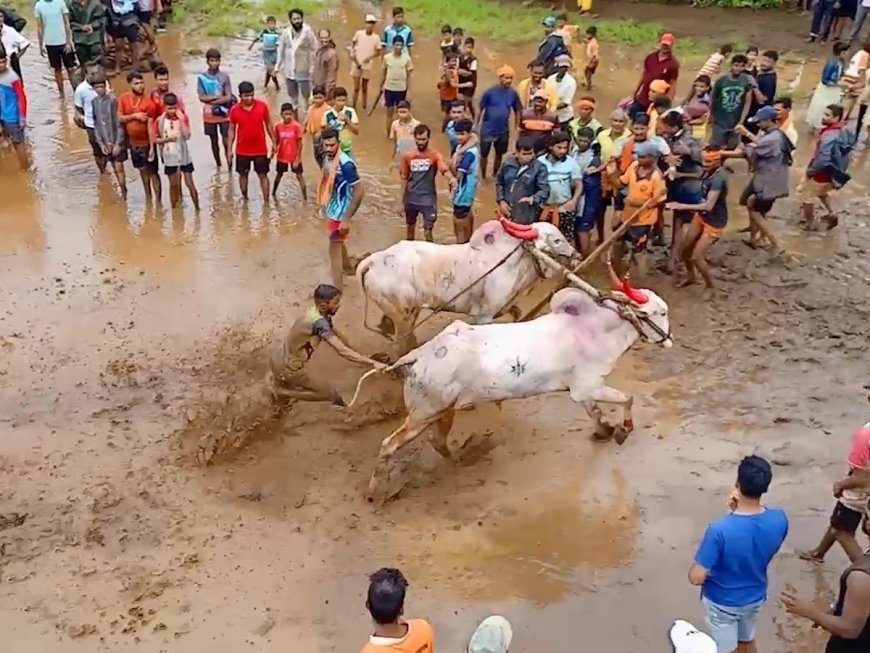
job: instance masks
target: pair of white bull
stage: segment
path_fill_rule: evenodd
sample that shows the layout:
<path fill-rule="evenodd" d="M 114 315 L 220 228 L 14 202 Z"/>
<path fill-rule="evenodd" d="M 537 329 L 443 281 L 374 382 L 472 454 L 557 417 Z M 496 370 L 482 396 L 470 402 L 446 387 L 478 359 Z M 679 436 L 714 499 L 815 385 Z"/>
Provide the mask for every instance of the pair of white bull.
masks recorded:
<path fill-rule="evenodd" d="M 362 260 L 356 272 L 366 297 L 384 312 L 383 328 L 395 330 L 406 350 L 416 344 L 412 331 L 421 308 L 439 309 L 469 315 L 478 327 L 456 320 L 431 340 L 401 357 L 390 369 L 404 377 L 404 400 L 408 415 L 403 424 L 382 442 L 378 463 L 369 485 L 369 498 L 382 497 L 381 486 L 394 453 L 434 426 L 433 448 L 445 458 L 452 458 L 447 442 L 455 411 L 481 403 L 528 397 L 549 392 L 568 391 L 573 401 L 580 403 L 596 424 L 596 436 L 606 440 L 615 436 L 620 445 L 633 426 L 631 397 L 603 382 L 621 355 L 639 338 L 671 347 L 667 304 L 651 290 L 636 290 L 620 281 L 620 289 L 599 302 L 575 287 L 558 291 L 550 302 L 550 313 L 528 322 L 490 324 L 521 293 L 549 271 L 540 267 L 529 247 L 551 256 L 574 259 L 578 253 L 557 228 L 545 222 L 525 227 L 505 220 L 483 223 L 465 245 L 443 245 L 405 240 Z M 623 425 L 614 427 L 604 423 L 598 403 L 619 404 L 623 409 Z M 619 315 L 627 304 L 642 319 L 629 321 Z"/>

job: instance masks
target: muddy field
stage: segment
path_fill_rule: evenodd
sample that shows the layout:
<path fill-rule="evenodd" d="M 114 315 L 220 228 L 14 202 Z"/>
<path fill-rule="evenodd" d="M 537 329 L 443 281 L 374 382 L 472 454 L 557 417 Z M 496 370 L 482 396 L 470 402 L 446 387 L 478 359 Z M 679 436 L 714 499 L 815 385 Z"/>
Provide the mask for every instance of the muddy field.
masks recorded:
<path fill-rule="evenodd" d="M 359 645 L 370 630 L 364 607 L 365 574 L 383 565 L 399 565 L 413 583 L 407 613 L 432 619 L 440 650 L 461 650 L 476 620 L 496 610 L 512 619 L 517 652 L 555 651 L 580 633 L 591 649 L 621 653 L 665 650 L 664 629 L 676 617 L 702 623 L 698 599 L 684 576 L 706 522 L 722 513 L 740 456 L 760 449 L 777 465 L 769 501 L 789 510 L 791 535 L 773 566 L 772 597 L 787 583 L 829 600 L 846 559 L 838 549 L 823 568 L 800 562 L 794 551 L 816 543 L 831 507 L 830 484 L 840 475 L 851 429 L 866 420 L 870 218 L 867 162 L 856 161 L 846 224 L 834 233 L 807 236 L 798 230 L 795 202 L 777 204 L 775 223 L 793 257 L 773 264 L 764 252 L 749 250 L 733 232 L 714 249 L 724 291 L 713 303 L 700 302 L 700 290 L 674 291 L 669 277 L 653 276 L 647 283 L 670 301 L 675 349 L 636 348 L 622 359 L 611 384 L 635 393 L 637 430 L 622 447 L 591 442 L 591 422 L 566 396 L 549 396 L 460 413 L 454 434 L 477 445 L 461 464 L 448 464 L 426 446 L 413 454 L 408 487 L 397 501 L 375 509 L 361 499 L 380 443 L 401 415 L 400 386 L 384 378 L 367 389 L 362 410 L 350 416 L 325 405 L 298 406 L 286 417 L 248 411 L 226 420 L 226 405 L 258 404 L 255 385 L 263 375 L 263 347 L 295 318 L 314 285 L 326 278 L 321 226 L 288 183 L 278 206 L 242 205 L 229 172 L 215 172 L 202 136 L 193 141 L 203 212 L 143 209 L 138 181 L 130 177 L 131 201 L 124 207 L 107 178 L 97 179 L 83 133 L 73 125 L 71 100 L 59 102 L 37 56 L 26 57 L 35 172 L 22 177 L 9 154 L 0 155 L 0 519 L 0 627 L 12 651 L 347 651 Z M 392 210 L 399 181 L 387 171 L 381 112 L 364 121 L 357 148 L 368 195 L 350 244 L 353 253 L 374 250 L 401 238 L 405 229 Z M 764 651 L 821 651 L 821 638 L 770 601 L 758 635 Z M 199 57 L 171 31 L 160 44 L 187 104 L 193 106 Z M 338 322 L 362 351 L 379 351 L 385 343 L 362 328 L 360 290 L 351 283 Z M 255 53 L 224 42 L 224 66 L 235 82 L 260 74 Z M 349 391 L 363 370 L 318 350 L 316 372 L 337 377 Z M 635 72 L 610 68 L 600 75 L 603 107 L 634 82 Z M 197 463 L 219 432 L 245 436 L 207 466 Z M 492 43 L 480 53 L 488 72 L 506 57 Z M 432 93 L 415 113 L 435 119 L 434 68 Z M 745 226 L 745 217 L 734 206 L 730 232 Z M 816 83 L 811 61 L 798 90 Z M 736 199 L 745 176 L 733 174 L 731 196 Z M 449 222 L 442 219 L 435 236 L 448 241 Z M 349 11 L 347 24 L 360 22 L 359 12 Z M 306 157 L 309 182 L 316 166 Z M 285 98 L 270 94 L 273 108 Z"/>

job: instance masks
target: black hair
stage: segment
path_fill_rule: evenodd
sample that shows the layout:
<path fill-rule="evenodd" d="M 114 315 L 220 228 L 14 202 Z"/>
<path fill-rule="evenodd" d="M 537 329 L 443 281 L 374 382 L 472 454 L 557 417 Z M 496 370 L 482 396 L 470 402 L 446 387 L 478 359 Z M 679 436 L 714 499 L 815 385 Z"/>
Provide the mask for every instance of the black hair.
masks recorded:
<path fill-rule="evenodd" d="M 458 58 L 459 54 L 458 50 L 455 46 L 455 44 L 451 44 L 450 46 L 445 48 L 443 52 L 443 57 L 445 61 L 454 58 Z"/>
<path fill-rule="evenodd" d="M 775 62 L 777 62 L 779 58 L 779 53 L 774 50 L 766 50 L 761 54 L 766 58 L 770 59 Z"/>
<path fill-rule="evenodd" d="M 712 86 L 712 81 L 710 76 L 705 74 L 701 74 L 696 77 L 695 81 L 698 82 L 702 82 L 706 84 L 708 86 Z"/>
<path fill-rule="evenodd" d="M 244 81 L 239 83 L 238 87 L 238 91 L 240 95 L 249 94 L 253 94 L 255 91 L 254 85 L 248 81 Z"/>
<path fill-rule="evenodd" d="M 320 284 L 315 288 L 313 296 L 316 302 L 320 302 L 329 301 L 342 295 L 341 291 L 335 286 L 328 284 Z"/>
<path fill-rule="evenodd" d="M 767 492 L 772 479 L 772 471 L 769 462 L 757 455 L 751 455 L 742 459 L 738 467 L 737 474 L 737 484 L 740 491 L 743 495 L 750 498 L 757 499 Z"/>
<path fill-rule="evenodd" d="M 748 65 L 749 62 L 748 57 L 744 54 L 737 54 L 732 57 L 731 62 L 733 64 L 741 64 Z"/>
<path fill-rule="evenodd" d="M 467 37 L 463 40 L 465 45 L 469 45 L 473 47 L 475 44 L 475 39 L 472 37 Z"/>
<path fill-rule="evenodd" d="M 751 52 L 753 52 L 757 54 L 759 52 L 759 48 L 756 46 L 752 45 L 748 45 L 745 51 L 747 54 Z"/>
<path fill-rule="evenodd" d="M 548 143 L 548 148 L 562 143 L 570 143 L 571 139 L 570 135 L 566 131 L 558 130 L 551 133 Z"/>
<path fill-rule="evenodd" d="M 404 15 L 404 8 L 401 6 L 394 6 L 392 10 L 392 16 L 394 17 L 400 15 Z"/>
<path fill-rule="evenodd" d="M 367 595 L 366 605 L 374 621 L 381 625 L 394 623 L 398 620 L 404 610 L 404 603 L 408 582 L 400 570 L 393 568 L 381 568 L 369 577 L 370 582 Z"/>
<path fill-rule="evenodd" d="M 544 63 L 537 61 L 533 61 L 528 64 L 528 69 L 530 70 L 537 67 L 545 68 L 545 67 Z"/>
<path fill-rule="evenodd" d="M 719 53 L 725 56 L 733 52 L 734 47 L 732 43 L 727 43 L 722 45 L 719 49 Z"/>
<path fill-rule="evenodd" d="M 344 97 L 346 100 L 348 96 L 348 91 L 343 87 L 336 87 L 333 92 L 333 98 L 340 97 Z"/>
<path fill-rule="evenodd" d="M 292 103 L 286 102 L 281 104 L 280 109 L 280 113 L 287 111 L 295 112 L 295 109 Z"/>
<path fill-rule="evenodd" d="M 318 95 L 325 96 L 327 95 L 325 86 L 321 85 L 318 85 L 313 87 L 312 92 L 312 96 Z"/>
<path fill-rule="evenodd" d="M 462 100 L 455 100 L 450 103 L 450 107 L 451 109 L 456 108 L 463 108 L 463 109 L 467 108 L 467 104 Z"/>
<path fill-rule="evenodd" d="M 516 150 L 518 151 L 522 150 L 523 151 L 535 150 L 535 138 L 531 136 L 523 136 L 518 139 L 516 145 Z"/>
<path fill-rule="evenodd" d="M 269 15 L 265 17 L 265 22 L 276 22 L 276 17 L 272 15 Z"/>
<path fill-rule="evenodd" d="M 673 100 L 670 96 L 666 95 L 659 95 L 652 103 L 655 109 L 660 111 L 665 110 L 672 108 L 673 104 Z"/>
<path fill-rule="evenodd" d="M 322 130 L 320 136 L 321 141 L 332 140 L 338 140 L 338 132 L 335 128 L 327 127 Z"/>
<path fill-rule="evenodd" d="M 774 106 L 778 104 L 782 106 L 786 109 L 791 110 L 793 107 L 793 102 L 791 97 L 787 96 L 783 96 L 775 99 Z"/>
<path fill-rule="evenodd" d="M 844 114 L 844 110 L 843 106 L 836 104 L 830 104 L 825 108 L 831 111 L 835 118 L 842 119 Z"/>
<path fill-rule="evenodd" d="M 395 35 L 393 38 L 392 43 L 394 45 L 397 43 L 404 45 L 405 42 L 403 37 L 399 35 Z"/>
<path fill-rule="evenodd" d="M 431 135 L 431 130 L 426 124 L 420 123 L 415 127 L 413 132 L 415 136 L 420 136 L 424 135 L 429 136 Z"/>
<path fill-rule="evenodd" d="M 401 100 L 396 106 L 397 109 L 411 109 L 411 105 L 409 101 L 407 100 Z"/>
<path fill-rule="evenodd" d="M 589 127 L 584 127 L 577 131 L 575 137 L 579 139 L 581 137 L 589 139 L 590 143 L 595 137 L 595 132 Z"/>
<path fill-rule="evenodd" d="M 678 130 L 682 129 L 684 126 L 684 119 L 682 114 L 677 111 L 669 111 L 663 115 L 661 119 L 663 124 Z"/>
<path fill-rule="evenodd" d="M 178 102 L 177 96 L 173 92 L 169 92 L 164 95 L 162 99 L 162 103 L 167 106 L 177 106 Z"/>
<path fill-rule="evenodd" d="M 557 20 L 563 20 L 567 22 L 568 21 L 568 17 L 566 13 L 561 13 L 555 16 L 556 21 Z"/>
<path fill-rule="evenodd" d="M 294 14 L 298 14 L 300 18 L 304 18 L 304 11 L 300 8 L 292 8 L 288 13 L 288 18 L 292 19 L 292 18 Z"/>
<path fill-rule="evenodd" d="M 649 126 L 649 118 L 648 114 L 644 113 L 639 113 L 634 116 L 633 125 L 638 125 Z"/>
<path fill-rule="evenodd" d="M 130 83 L 135 80 L 144 80 L 142 73 L 137 70 L 133 70 L 128 73 L 126 77 L 127 82 Z"/>
<path fill-rule="evenodd" d="M 169 71 L 168 67 L 164 64 L 160 64 L 153 69 L 153 74 L 155 78 L 161 75 L 169 76 Z"/>
<path fill-rule="evenodd" d="M 216 59 L 221 60 L 221 54 L 219 50 L 215 48 L 210 48 L 206 51 L 205 56 L 206 60 L 212 59 Z"/>
<path fill-rule="evenodd" d="M 451 33 L 452 35 L 452 27 L 448 24 L 444 24 L 441 28 L 441 33 Z"/>
<path fill-rule="evenodd" d="M 453 30 L 453 35 L 454 37 L 459 36 L 464 36 L 464 32 L 463 28 L 459 27 L 455 27 Z"/>
<path fill-rule="evenodd" d="M 597 35 L 597 27 L 593 25 L 586 28 L 586 34 L 593 35 L 593 36 Z"/>
<path fill-rule="evenodd" d="M 454 131 L 457 133 L 470 133 L 473 128 L 473 124 L 471 120 L 465 118 L 454 121 Z"/>

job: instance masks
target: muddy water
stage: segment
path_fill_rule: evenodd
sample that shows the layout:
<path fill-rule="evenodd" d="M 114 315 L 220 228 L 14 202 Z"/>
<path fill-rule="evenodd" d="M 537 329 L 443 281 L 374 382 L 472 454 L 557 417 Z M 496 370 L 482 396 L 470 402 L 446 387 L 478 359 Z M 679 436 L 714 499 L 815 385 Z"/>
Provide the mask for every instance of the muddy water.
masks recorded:
<path fill-rule="evenodd" d="M 476 619 L 499 610 L 515 622 L 517 651 L 553 650 L 580 636 L 594 649 L 627 652 L 665 650 L 660 634 L 676 616 L 701 622 L 695 593 L 683 579 L 705 522 L 721 513 L 738 457 L 759 447 L 778 461 L 771 501 L 789 508 L 793 533 L 773 572 L 773 596 L 786 582 L 828 599 L 844 557 L 837 550 L 823 571 L 799 563 L 792 550 L 814 544 L 825 519 L 849 429 L 866 420 L 861 385 L 866 382 L 866 251 L 870 217 L 857 201 L 847 228 L 825 237 L 798 238 L 789 202 L 780 211 L 790 247 L 804 254 L 787 267 L 769 266 L 762 255 L 725 241 L 716 248 L 727 293 L 718 304 L 700 305 L 694 292 L 672 293 L 663 279 L 651 283 L 670 300 L 679 347 L 668 354 L 642 347 L 624 357 L 611 383 L 636 394 L 638 432 L 621 448 L 592 444 L 587 420 L 566 397 L 547 397 L 480 408 L 457 418 L 456 443 L 472 435 L 479 444 L 459 465 L 447 464 L 427 448 L 409 453 L 409 485 L 401 500 L 374 511 L 360 500 L 380 440 L 395 426 L 395 419 L 351 421 L 323 406 L 302 406 L 259 441 L 223 463 L 205 469 L 192 464 L 176 432 L 208 397 L 252 385 L 262 372 L 261 346 L 298 312 L 313 284 L 325 278 L 321 226 L 288 181 L 278 205 L 263 207 L 253 186 L 249 205 L 241 203 L 232 175 L 214 170 L 204 137 L 192 140 L 203 212 L 145 209 L 137 179 L 130 174 L 131 201 L 120 204 L 109 179 L 97 179 L 84 134 L 71 123 L 71 100 L 60 103 L 36 59 L 27 60 L 35 172 L 19 175 L 8 155 L 0 160 L 0 285 L 0 432 L 0 513 L 26 515 L 19 526 L 0 522 L 2 597 L 1 627 L 18 650 L 253 650 L 338 651 L 358 646 L 369 629 L 363 608 L 365 574 L 382 565 L 401 565 L 412 582 L 407 612 L 433 620 L 441 649 L 460 651 Z M 389 168 L 381 112 L 363 123 L 355 148 L 368 193 L 350 245 L 355 252 L 375 249 L 402 237 L 404 229 L 393 209 L 398 181 Z M 818 636 L 770 604 L 758 634 L 766 651 L 819 651 Z M 163 36 L 161 48 L 188 106 L 196 106 L 194 75 L 202 57 L 182 53 L 211 43 L 181 41 L 178 31 Z M 434 44 L 423 43 L 418 58 L 416 116 L 436 125 Z M 224 68 L 236 82 L 260 76 L 258 58 L 239 42 L 223 42 Z M 363 351 L 374 351 L 384 344 L 359 328 L 360 292 L 351 286 L 339 322 Z M 609 107 L 635 80 L 635 73 L 611 65 L 598 75 L 600 104 Z M 397 387 L 384 381 L 368 390 L 367 417 L 399 411 Z M 360 370 L 318 351 L 314 369 L 351 387 Z M 521 70 L 525 57 L 480 44 L 485 83 L 505 59 Z M 340 44 L 362 15 L 355 7 L 332 16 Z M 866 168 L 859 166 L 855 188 L 866 193 Z M 443 219 L 435 235 L 448 241 L 449 224 Z M 265 95 L 275 110 L 284 96 Z"/>

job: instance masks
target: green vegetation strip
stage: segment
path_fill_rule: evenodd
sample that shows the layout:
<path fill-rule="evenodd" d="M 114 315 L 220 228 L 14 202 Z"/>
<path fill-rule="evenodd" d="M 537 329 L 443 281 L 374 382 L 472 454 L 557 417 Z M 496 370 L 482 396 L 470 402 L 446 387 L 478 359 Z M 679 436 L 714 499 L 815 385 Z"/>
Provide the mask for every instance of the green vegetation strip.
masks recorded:
<path fill-rule="evenodd" d="M 233 36 L 261 29 L 263 25 L 262 18 L 269 15 L 275 16 L 279 25 L 287 24 L 288 20 L 287 12 L 291 8 L 301 8 L 307 16 L 314 16 L 325 8 L 326 3 L 316 0 L 261 0 L 180 0 L 173 3 L 174 22 L 178 24 L 184 23 L 195 29 L 200 29 L 211 36 Z"/>

